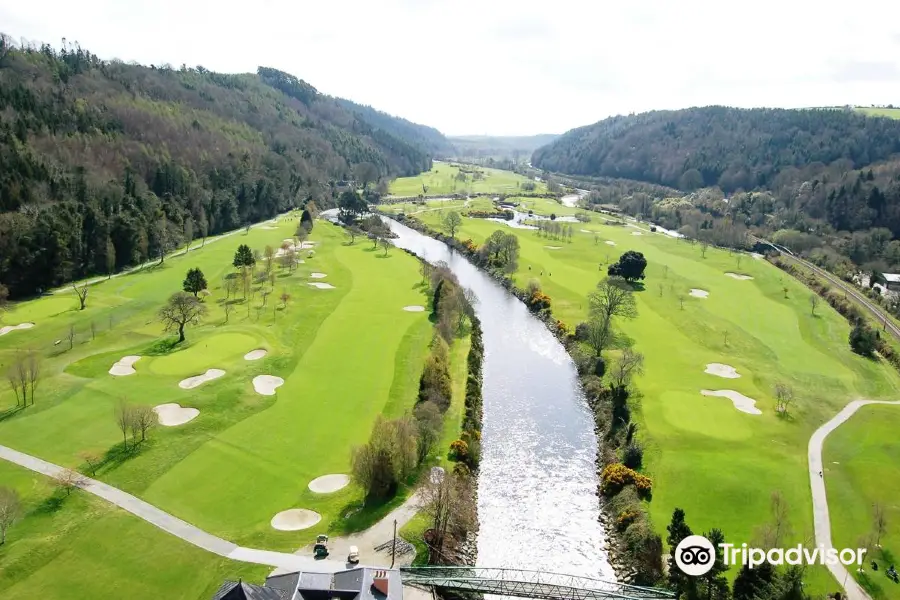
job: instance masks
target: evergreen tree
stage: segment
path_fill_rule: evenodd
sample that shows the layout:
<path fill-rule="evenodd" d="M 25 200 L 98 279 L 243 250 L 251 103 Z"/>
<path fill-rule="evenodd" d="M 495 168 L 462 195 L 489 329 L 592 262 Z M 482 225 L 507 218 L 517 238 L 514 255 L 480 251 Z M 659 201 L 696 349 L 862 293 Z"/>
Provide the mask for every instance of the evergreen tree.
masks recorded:
<path fill-rule="evenodd" d="M 775 598 L 777 574 L 773 565 L 765 560 L 761 565 L 751 568 L 744 564 L 736 577 L 733 586 L 733 600 L 757 600 Z"/>
<path fill-rule="evenodd" d="M 675 559 L 675 550 L 679 543 L 693 533 L 685 520 L 685 512 L 677 507 L 673 512 L 671 521 L 667 528 L 668 535 L 666 540 L 669 548 L 668 569 L 668 584 L 675 591 L 679 598 L 685 598 L 689 600 L 698 600 L 696 578 L 686 575 L 677 565 Z"/>
<path fill-rule="evenodd" d="M 704 534 L 707 539 L 713 544 L 716 554 L 715 562 L 709 572 L 702 576 L 702 587 L 706 589 L 699 595 L 707 600 L 728 600 L 730 593 L 728 579 L 723 575 L 730 567 L 724 563 L 724 550 L 719 546 L 725 542 L 725 536 L 719 528 L 715 528 Z"/>
<path fill-rule="evenodd" d="M 248 267 L 254 266 L 256 261 L 252 251 L 247 244 L 241 244 L 237 249 L 234 256 L 233 265 L 235 268 Z"/>
<path fill-rule="evenodd" d="M 199 268 L 193 268 L 188 270 L 186 277 L 183 283 L 183 290 L 186 292 L 191 293 L 196 297 L 199 292 L 207 288 L 207 282 L 203 273 Z"/>

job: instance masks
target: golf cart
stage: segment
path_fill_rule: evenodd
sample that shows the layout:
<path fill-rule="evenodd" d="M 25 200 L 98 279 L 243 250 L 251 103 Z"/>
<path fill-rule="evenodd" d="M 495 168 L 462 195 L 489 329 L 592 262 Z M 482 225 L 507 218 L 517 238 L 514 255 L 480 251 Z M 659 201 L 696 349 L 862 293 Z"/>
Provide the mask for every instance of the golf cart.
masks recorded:
<path fill-rule="evenodd" d="M 357 564 L 359 561 L 359 551 L 357 546 L 350 546 L 347 561 L 348 563 Z"/>
<path fill-rule="evenodd" d="M 321 534 L 317 536 L 316 542 L 314 546 L 314 558 L 323 558 L 328 556 L 328 547 L 327 549 L 328 536 L 324 534 Z"/>

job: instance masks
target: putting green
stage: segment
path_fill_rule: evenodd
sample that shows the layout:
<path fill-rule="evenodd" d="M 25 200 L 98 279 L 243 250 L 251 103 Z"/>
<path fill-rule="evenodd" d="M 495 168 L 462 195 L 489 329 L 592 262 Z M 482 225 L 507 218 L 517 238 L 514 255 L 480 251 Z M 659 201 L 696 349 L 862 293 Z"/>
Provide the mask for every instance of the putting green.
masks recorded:
<path fill-rule="evenodd" d="M 161 357 L 141 358 L 148 363 L 147 367 L 151 372 L 161 375 L 188 375 L 200 373 L 208 368 L 216 366 L 225 360 L 231 361 L 237 357 L 242 356 L 259 345 L 259 340 L 248 334 L 240 333 L 224 333 L 209 336 L 185 348 Z"/>

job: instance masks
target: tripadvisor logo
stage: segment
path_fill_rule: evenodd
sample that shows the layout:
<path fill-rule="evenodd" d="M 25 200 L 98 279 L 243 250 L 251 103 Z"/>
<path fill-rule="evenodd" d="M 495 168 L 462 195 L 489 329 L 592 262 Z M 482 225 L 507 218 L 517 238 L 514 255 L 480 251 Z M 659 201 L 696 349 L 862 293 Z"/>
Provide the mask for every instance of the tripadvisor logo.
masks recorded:
<path fill-rule="evenodd" d="M 724 565 L 737 565 L 746 566 L 751 569 L 767 562 L 773 565 L 811 565 L 815 564 L 830 565 L 842 564 L 847 566 L 854 565 L 861 566 L 866 549 L 862 548 L 855 549 L 847 548 L 840 550 L 820 545 L 811 549 L 799 545 L 789 548 L 773 548 L 768 550 L 750 547 L 745 543 L 740 546 L 725 543 L 719 544 Z M 715 562 L 717 554 L 714 546 L 705 536 L 691 535 L 682 540 L 675 549 L 674 556 L 676 564 L 681 571 L 690 576 L 701 576 L 710 571 Z"/>

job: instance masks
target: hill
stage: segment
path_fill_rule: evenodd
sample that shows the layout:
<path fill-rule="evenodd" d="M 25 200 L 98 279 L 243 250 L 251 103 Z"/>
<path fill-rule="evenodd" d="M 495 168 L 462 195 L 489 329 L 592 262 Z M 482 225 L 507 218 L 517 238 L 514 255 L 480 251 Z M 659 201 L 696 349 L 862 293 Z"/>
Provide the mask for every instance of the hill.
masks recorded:
<path fill-rule="evenodd" d="M 337 103 L 347 110 L 355 114 L 363 121 L 367 123 L 372 127 L 381 129 L 398 138 L 406 141 L 418 147 L 431 155 L 441 157 L 449 155 L 453 150 L 453 146 L 447 138 L 438 130 L 432 127 L 415 123 L 402 118 L 393 116 L 366 105 L 361 105 L 346 99 L 336 98 Z"/>
<path fill-rule="evenodd" d="M 594 124 L 569 131 L 554 142 L 535 151 L 531 160 L 535 167 L 566 174 L 626 178 L 689 190 L 716 185 L 727 193 L 740 189 L 767 187 L 783 169 L 819 163 L 827 164 L 843 159 L 850 161 L 849 168 L 860 168 L 900 152 L 900 121 L 871 117 L 848 110 L 799 109 L 744 109 L 712 106 L 673 111 L 660 111 L 609 118 Z"/>
<path fill-rule="evenodd" d="M 95 273 L 112 272 L 156 256 L 188 240 L 232 229 L 313 200 L 318 206 L 333 206 L 341 181 L 353 178 L 366 182 L 429 170 L 432 157 L 412 139 L 402 139 L 402 128 L 386 117 L 374 124 L 302 80 L 277 70 L 261 67 L 257 74 L 220 74 L 198 67 L 143 66 L 103 60 L 78 46 L 18 48 L 0 40 L 0 280 L 15 298 Z"/>
<path fill-rule="evenodd" d="M 491 158 L 500 159 L 512 159 L 516 162 L 529 156 L 538 148 L 552 142 L 558 138 L 559 134 L 539 134 L 530 136 L 453 136 L 449 138 L 455 149 L 455 157 L 462 159 L 468 158 L 473 159 Z"/>

